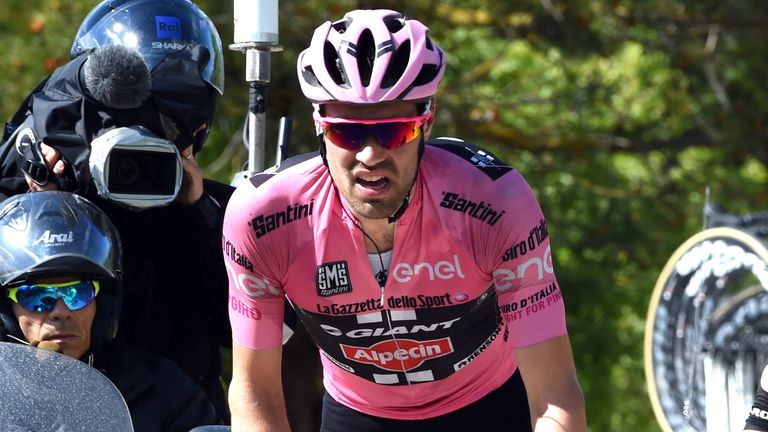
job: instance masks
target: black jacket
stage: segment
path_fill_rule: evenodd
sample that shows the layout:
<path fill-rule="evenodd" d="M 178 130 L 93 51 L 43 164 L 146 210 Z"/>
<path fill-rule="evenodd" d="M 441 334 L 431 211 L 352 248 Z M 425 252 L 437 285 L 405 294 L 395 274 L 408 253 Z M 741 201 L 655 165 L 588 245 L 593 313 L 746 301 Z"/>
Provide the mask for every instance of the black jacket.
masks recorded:
<path fill-rule="evenodd" d="M 95 366 L 107 376 L 118 389 L 126 401 L 135 432 L 187 432 L 196 426 L 220 424 L 214 408 L 201 388 L 197 385 L 172 362 L 162 357 L 134 347 L 122 342 L 113 342 L 102 356 L 101 363 L 97 357 Z"/>
<path fill-rule="evenodd" d="M 130 344 L 157 353 L 174 361 L 206 391 L 223 419 L 228 420 L 226 400 L 220 379 L 222 369 L 219 348 L 231 346 L 231 334 L 228 317 L 228 283 L 221 250 L 220 225 L 225 206 L 231 193 L 229 186 L 205 180 L 205 194 L 198 204 L 191 206 L 174 205 L 134 212 L 102 200 L 93 200 L 113 221 L 121 237 L 124 253 L 124 295 L 120 323 L 120 331 Z"/>
<path fill-rule="evenodd" d="M 171 205 L 134 212 L 101 199 L 96 195 L 95 188 L 87 186 L 89 177 L 87 163 L 90 139 L 106 128 L 122 125 L 143 124 L 151 111 L 149 106 L 131 110 L 116 110 L 103 107 L 83 93 L 76 75 L 83 59 L 76 59 L 58 69 L 29 95 L 6 126 L 3 142 L 0 146 L 0 198 L 28 191 L 19 165 L 24 163 L 15 150 L 15 132 L 30 127 L 34 129 L 35 136 L 62 152 L 63 158 L 74 168 L 67 186 L 91 200 L 107 214 L 117 227 L 124 248 L 124 297 L 119 329 L 130 344 L 167 357 L 176 363 L 206 391 L 221 417 L 228 420 L 225 394 L 220 381 L 221 367 L 219 348 L 232 346 L 227 308 L 228 284 L 221 248 L 221 225 L 226 204 L 234 189 L 228 185 L 208 180 L 204 181 L 204 195 L 197 204 L 189 206 Z"/>

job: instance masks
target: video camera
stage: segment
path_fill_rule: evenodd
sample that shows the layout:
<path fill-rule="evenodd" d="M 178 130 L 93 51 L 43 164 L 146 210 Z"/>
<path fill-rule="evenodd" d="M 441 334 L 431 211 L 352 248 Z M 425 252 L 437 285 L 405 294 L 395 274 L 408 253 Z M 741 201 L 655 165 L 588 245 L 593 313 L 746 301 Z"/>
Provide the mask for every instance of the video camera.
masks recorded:
<path fill-rule="evenodd" d="M 99 196 L 122 205 L 138 210 L 170 204 L 174 200 L 180 189 L 183 176 L 183 170 L 179 151 L 173 142 L 161 138 L 142 126 L 131 126 L 112 129 L 94 139 L 91 144 L 91 152 L 89 160 L 89 168 Z"/>

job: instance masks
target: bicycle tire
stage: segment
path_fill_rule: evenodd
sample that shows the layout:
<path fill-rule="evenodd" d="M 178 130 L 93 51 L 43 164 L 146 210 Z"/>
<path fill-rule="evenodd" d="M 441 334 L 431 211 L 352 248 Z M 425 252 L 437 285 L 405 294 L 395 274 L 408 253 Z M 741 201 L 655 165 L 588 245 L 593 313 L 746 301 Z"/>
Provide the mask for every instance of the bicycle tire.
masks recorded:
<path fill-rule="evenodd" d="M 768 317 L 768 250 L 762 241 L 745 231 L 728 227 L 718 227 L 704 230 L 690 237 L 672 254 L 659 275 L 649 304 L 644 341 L 644 366 L 648 393 L 657 422 L 665 432 L 675 432 L 687 430 L 707 430 L 706 381 L 700 376 L 706 372 L 712 377 L 722 378 L 724 357 L 718 358 L 714 354 L 727 354 L 730 348 L 717 345 L 724 342 L 716 337 L 721 326 L 734 325 L 727 318 L 735 316 L 731 311 L 737 309 L 750 299 L 759 298 L 756 315 Z M 749 295 L 742 294 L 744 290 L 757 285 L 764 288 Z M 716 395 L 710 393 L 710 400 L 714 401 Z M 741 425 L 747 414 L 745 410 Z M 715 421 L 710 417 L 710 425 Z"/>

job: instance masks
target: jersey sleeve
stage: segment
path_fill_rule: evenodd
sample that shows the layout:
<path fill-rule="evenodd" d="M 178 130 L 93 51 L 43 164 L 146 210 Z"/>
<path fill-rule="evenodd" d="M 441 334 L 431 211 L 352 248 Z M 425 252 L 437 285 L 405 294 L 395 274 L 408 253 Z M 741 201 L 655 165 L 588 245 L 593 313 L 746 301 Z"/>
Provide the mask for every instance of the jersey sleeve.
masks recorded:
<path fill-rule="evenodd" d="M 229 297 L 228 308 L 233 340 L 238 344 L 251 349 L 267 349 L 280 346 L 282 342 L 282 328 L 284 308 L 284 296 L 281 273 L 284 268 L 284 263 L 281 259 L 286 241 L 281 245 L 275 236 L 264 236 L 255 228 L 258 224 L 253 222 L 267 212 L 272 200 L 265 190 L 269 188 L 264 185 L 260 188 L 245 184 L 237 188 L 229 202 L 224 217 L 222 239 L 223 254 L 229 282 Z"/>
<path fill-rule="evenodd" d="M 567 333 L 563 300 L 554 272 L 550 242 L 546 220 L 535 196 L 525 179 L 515 170 L 496 180 L 504 183 L 499 185 L 505 208 L 503 217 L 499 219 L 498 230 L 489 237 L 491 270 L 502 316 L 509 329 L 511 345 L 516 348 L 532 345 Z"/>

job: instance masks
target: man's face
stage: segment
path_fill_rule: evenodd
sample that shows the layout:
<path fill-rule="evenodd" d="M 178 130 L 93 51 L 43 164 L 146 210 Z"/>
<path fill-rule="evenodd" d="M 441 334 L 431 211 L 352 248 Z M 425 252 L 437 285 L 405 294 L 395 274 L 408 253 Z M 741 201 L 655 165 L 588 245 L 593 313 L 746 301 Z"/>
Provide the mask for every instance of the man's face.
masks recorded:
<path fill-rule="evenodd" d="M 83 308 L 75 311 L 69 309 L 62 300 L 58 300 L 54 308 L 49 312 L 32 312 L 25 309 L 16 303 L 12 303 L 12 309 L 18 320 L 21 329 L 27 341 L 50 341 L 58 344 L 63 348 L 63 353 L 76 359 L 80 358 L 89 350 L 91 343 L 91 328 L 96 312 L 96 301 L 92 302 Z"/>
<path fill-rule="evenodd" d="M 407 195 L 417 173 L 419 144 L 420 136 L 397 148 L 389 149 L 382 147 L 374 135 L 369 135 L 358 150 L 348 150 L 334 144 L 328 137 L 324 137 L 329 169 L 335 184 L 357 217 L 371 219 L 382 219 L 391 216 L 400 206 Z M 396 102 L 392 103 L 369 105 L 357 105 L 332 103 L 325 105 L 324 116 L 349 119 L 380 119 L 404 117 L 414 117 L 418 116 L 416 105 L 412 102 Z M 426 139 L 432 122 L 431 118 L 422 128 Z"/>

